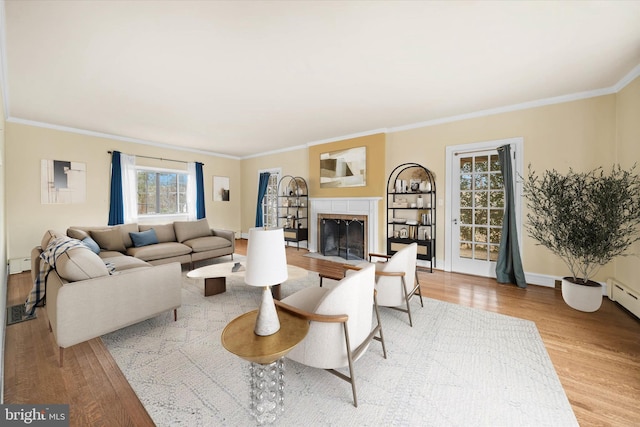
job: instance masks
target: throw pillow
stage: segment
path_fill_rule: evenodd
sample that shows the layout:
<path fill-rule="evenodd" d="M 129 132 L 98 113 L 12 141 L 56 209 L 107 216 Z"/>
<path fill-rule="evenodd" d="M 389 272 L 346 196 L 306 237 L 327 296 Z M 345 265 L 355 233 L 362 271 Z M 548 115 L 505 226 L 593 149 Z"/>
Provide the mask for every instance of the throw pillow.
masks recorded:
<path fill-rule="evenodd" d="M 99 247 L 103 250 L 117 251 L 121 252 L 125 252 L 126 250 L 123 240 L 121 231 L 117 228 L 113 228 L 105 230 L 94 230 L 90 231 L 91 237 L 98 243 Z"/>
<path fill-rule="evenodd" d="M 153 228 L 148 230 L 139 232 L 130 232 L 129 234 L 133 243 L 133 247 L 140 247 L 158 243 L 158 239 L 154 229 Z"/>
<path fill-rule="evenodd" d="M 88 236 L 81 240 L 89 249 L 91 249 L 93 253 L 99 254 L 100 252 L 100 248 L 96 241 L 91 238 L 91 237 Z"/>
<path fill-rule="evenodd" d="M 177 241 L 181 243 L 187 240 L 193 239 L 193 238 L 209 236 L 211 235 L 211 230 L 207 220 L 203 218 L 204 219 L 193 221 L 174 221 L 174 227 L 176 234 Z"/>
<path fill-rule="evenodd" d="M 146 231 L 150 229 L 154 229 L 159 243 L 168 242 L 177 242 L 173 223 L 167 224 L 150 224 L 146 225 L 140 224 L 139 227 L 139 231 Z"/>

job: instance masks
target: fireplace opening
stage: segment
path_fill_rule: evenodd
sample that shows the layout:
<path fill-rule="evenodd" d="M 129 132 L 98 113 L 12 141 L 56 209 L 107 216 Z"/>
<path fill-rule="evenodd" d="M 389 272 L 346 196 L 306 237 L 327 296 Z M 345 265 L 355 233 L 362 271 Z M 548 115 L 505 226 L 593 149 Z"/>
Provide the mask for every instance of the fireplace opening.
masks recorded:
<path fill-rule="evenodd" d="M 339 217 L 324 217 L 319 220 L 320 224 L 319 230 L 320 236 L 320 252 L 326 256 L 337 256 L 349 260 L 365 260 L 366 256 L 365 249 L 365 234 L 366 224 L 364 219 L 354 218 L 346 219 Z"/>

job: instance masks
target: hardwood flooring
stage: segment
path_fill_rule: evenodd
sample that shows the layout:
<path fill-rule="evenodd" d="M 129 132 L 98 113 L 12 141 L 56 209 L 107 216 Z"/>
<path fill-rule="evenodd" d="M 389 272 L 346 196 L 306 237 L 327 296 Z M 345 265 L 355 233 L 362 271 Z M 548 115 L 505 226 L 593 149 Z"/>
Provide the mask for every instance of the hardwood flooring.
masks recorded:
<path fill-rule="evenodd" d="M 495 280 L 434 270 L 434 272 L 418 271 L 423 294 L 427 297 L 530 320 L 535 322 L 562 384 L 581 426 L 640 426 L 640 321 L 615 303 L 605 298 L 601 309 L 594 313 L 582 313 L 569 308 L 563 301 L 559 290 L 536 286 L 520 289 L 511 285 L 499 285 Z M 99 338 L 65 349 L 65 367 L 58 368 L 58 349 L 49 330 L 46 312 L 38 308 L 37 319 L 8 326 L 6 330 L 4 380 L 4 403 L 32 403 L 37 404 L 68 403 L 70 407 L 70 426 L 153 426 L 152 420 Z M 326 274 L 342 274 L 342 269 L 339 264 L 303 256 L 307 250 L 287 247 L 287 256 L 290 264 Z M 31 280 L 29 272 L 10 275 L 7 306 L 23 303 L 30 290 Z M 246 240 L 237 240 L 237 253 L 246 253 Z"/>

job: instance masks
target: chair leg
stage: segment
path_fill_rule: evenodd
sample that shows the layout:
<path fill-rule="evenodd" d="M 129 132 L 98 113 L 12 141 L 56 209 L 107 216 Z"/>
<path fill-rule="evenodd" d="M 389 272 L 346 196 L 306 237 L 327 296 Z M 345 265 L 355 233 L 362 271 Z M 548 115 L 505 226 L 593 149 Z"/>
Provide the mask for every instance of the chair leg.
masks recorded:
<path fill-rule="evenodd" d="M 406 303 L 406 311 L 408 315 L 409 319 L 410 326 L 412 327 L 412 319 L 410 305 L 410 300 L 411 296 L 407 294 L 406 287 L 406 283 L 403 275 L 401 278 L 401 283 L 405 301 Z"/>
<path fill-rule="evenodd" d="M 419 295 L 420 299 L 421 306 L 424 307 L 421 290 L 418 276 L 417 271 L 416 269 L 415 276 L 415 280 L 417 291 L 415 292 Z"/>
<path fill-rule="evenodd" d="M 357 401 L 357 396 L 355 380 L 353 364 L 353 359 L 351 350 L 347 324 L 345 321 L 343 325 L 345 335 L 345 339 L 348 359 L 349 369 L 349 376 L 350 374 L 349 381 L 352 386 L 352 390 L 354 401 L 354 406 L 356 407 L 358 406 Z"/>
<path fill-rule="evenodd" d="M 357 396 L 355 380 L 353 362 L 353 353 L 351 350 L 348 332 L 347 327 L 347 323 L 343 321 L 343 325 L 345 336 L 345 341 L 346 345 L 348 362 L 349 370 L 349 376 L 335 369 L 324 369 L 327 371 L 347 382 L 351 383 L 352 387 L 352 391 L 354 400 L 354 406 L 357 407 Z M 361 351 L 361 347 L 355 351 L 358 353 Z"/>
<path fill-rule="evenodd" d="M 177 321 L 177 309 L 175 309 L 173 310 L 174 316 L 174 321 Z"/>
<path fill-rule="evenodd" d="M 60 347 L 59 350 L 59 367 L 61 368 L 63 367 L 64 357 L 64 348 Z"/>
<path fill-rule="evenodd" d="M 387 357 L 386 348 L 384 340 L 381 322 L 379 311 L 379 308 L 377 302 L 377 296 L 375 292 L 374 293 L 374 307 L 377 320 L 377 328 L 379 332 L 380 337 L 379 338 L 374 336 L 374 340 L 375 339 L 381 342 L 382 347 L 383 351 L 383 356 L 386 360 Z"/>

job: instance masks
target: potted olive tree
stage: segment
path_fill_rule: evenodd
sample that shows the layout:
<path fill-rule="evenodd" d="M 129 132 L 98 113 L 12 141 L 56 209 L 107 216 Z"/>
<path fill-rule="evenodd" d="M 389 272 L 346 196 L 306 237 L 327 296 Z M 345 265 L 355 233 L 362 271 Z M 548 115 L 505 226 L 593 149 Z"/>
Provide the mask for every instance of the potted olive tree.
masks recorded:
<path fill-rule="evenodd" d="M 538 176 L 529 164 L 529 175 L 524 179 L 523 188 L 528 209 L 526 227 L 529 236 L 563 260 L 572 275 L 562 279 L 562 295 L 567 304 L 576 309 L 589 312 L 598 310 L 602 302 L 601 284 L 592 280 L 598 269 L 618 256 L 627 255 L 626 251 L 632 244 L 640 239 L 640 177 L 635 172 L 636 164 L 629 170 L 624 170 L 619 166 L 614 166 L 608 175 L 600 168 L 581 173 L 570 170 L 564 175 L 555 170 L 547 171 Z"/>

